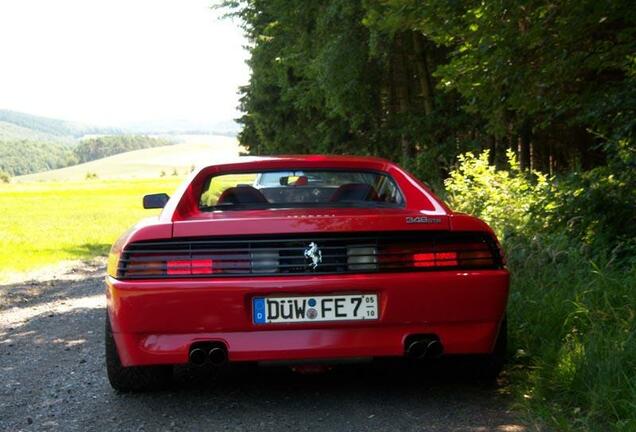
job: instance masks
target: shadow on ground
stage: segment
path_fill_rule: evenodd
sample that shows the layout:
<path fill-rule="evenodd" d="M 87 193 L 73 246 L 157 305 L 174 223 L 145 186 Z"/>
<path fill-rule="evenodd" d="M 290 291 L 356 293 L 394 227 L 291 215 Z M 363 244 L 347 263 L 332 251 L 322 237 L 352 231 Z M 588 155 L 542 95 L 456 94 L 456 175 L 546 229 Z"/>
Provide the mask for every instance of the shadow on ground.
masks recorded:
<path fill-rule="evenodd" d="M 74 259 L 87 259 L 92 258 L 98 256 L 106 256 L 110 250 L 112 244 L 102 243 L 87 243 L 79 245 L 62 249 L 68 253 L 72 255 Z"/>

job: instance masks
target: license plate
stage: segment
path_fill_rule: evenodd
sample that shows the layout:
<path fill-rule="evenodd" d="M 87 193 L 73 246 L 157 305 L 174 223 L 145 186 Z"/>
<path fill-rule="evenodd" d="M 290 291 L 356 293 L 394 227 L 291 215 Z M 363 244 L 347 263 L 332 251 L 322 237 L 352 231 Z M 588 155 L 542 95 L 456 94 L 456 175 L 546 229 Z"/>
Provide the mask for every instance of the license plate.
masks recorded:
<path fill-rule="evenodd" d="M 305 322 L 328 321 L 363 320 L 373 320 L 378 319 L 378 307 L 377 294 L 360 294 L 356 295 L 301 296 L 287 297 L 261 297 L 253 298 L 253 320 L 255 324 Z"/>

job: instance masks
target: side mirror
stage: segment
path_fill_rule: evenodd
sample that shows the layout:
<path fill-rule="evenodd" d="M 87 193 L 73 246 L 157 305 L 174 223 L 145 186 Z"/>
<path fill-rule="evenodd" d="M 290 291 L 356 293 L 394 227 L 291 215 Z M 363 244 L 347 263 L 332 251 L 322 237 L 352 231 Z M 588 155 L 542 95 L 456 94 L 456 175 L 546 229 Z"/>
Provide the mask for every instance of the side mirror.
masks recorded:
<path fill-rule="evenodd" d="M 169 200 L 169 195 L 162 193 L 158 193 L 156 194 L 148 194 L 143 197 L 143 208 L 148 209 L 163 208 Z"/>

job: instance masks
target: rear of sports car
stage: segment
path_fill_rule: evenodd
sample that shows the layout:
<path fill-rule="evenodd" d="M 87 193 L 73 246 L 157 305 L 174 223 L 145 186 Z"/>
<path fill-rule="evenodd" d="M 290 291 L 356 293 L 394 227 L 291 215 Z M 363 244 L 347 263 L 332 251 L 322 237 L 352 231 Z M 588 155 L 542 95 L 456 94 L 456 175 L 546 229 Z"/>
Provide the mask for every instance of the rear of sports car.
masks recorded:
<path fill-rule="evenodd" d="M 299 363 L 324 363 L 389 357 L 422 358 L 461 354 L 478 354 L 492 376 L 498 373 L 505 344 L 505 313 L 508 291 L 508 275 L 498 243 L 489 227 L 474 217 L 452 212 L 420 182 L 395 165 L 381 159 L 313 156 L 258 159 L 206 167 L 195 173 L 167 203 L 160 216 L 137 225 L 116 242 L 110 255 L 107 281 L 108 312 L 106 333 L 107 365 L 111 385 L 120 390 L 140 390 L 165 386 L 174 364 L 221 365 L 228 362 Z"/>

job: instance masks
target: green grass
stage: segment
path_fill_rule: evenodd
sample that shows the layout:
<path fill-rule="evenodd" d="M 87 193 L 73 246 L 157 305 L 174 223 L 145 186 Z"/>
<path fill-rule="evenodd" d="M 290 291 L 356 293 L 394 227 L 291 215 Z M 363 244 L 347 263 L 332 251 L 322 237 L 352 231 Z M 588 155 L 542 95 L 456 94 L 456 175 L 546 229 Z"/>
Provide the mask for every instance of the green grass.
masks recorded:
<path fill-rule="evenodd" d="M 632 267 L 618 267 L 611 262 L 609 250 L 605 258 L 589 259 L 575 248 L 556 245 L 553 238 L 546 243 L 539 236 L 532 245 L 520 243 L 509 244 L 511 273 L 513 277 L 509 312 L 511 335 L 511 345 L 515 351 L 512 370 L 513 386 L 521 403 L 531 415 L 542 419 L 561 431 L 635 431 L 636 426 L 636 270 Z"/>
<path fill-rule="evenodd" d="M 130 226 L 143 217 L 157 215 L 159 210 L 143 210 L 142 205 L 142 196 L 147 193 L 160 192 L 172 193 L 182 180 L 173 177 L 165 179 L 121 180 L 96 180 L 77 182 L 49 182 L 0 185 L 0 281 L 9 273 L 29 270 L 63 260 L 84 259 L 107 254 L 112 242 Z"/>

